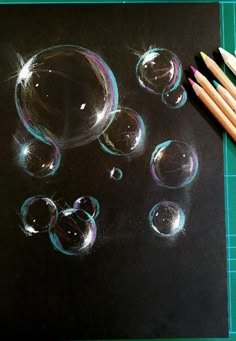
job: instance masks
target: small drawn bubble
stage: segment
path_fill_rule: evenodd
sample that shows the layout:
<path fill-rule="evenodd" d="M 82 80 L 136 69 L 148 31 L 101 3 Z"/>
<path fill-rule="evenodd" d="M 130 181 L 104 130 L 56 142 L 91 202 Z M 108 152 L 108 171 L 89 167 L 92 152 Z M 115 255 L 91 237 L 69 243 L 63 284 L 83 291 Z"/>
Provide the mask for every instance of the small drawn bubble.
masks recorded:
<path fill-rule="evenodd" d="M 64 254 L 69 255 L 78 255 L 88 251 L 92 247 L 94 243 L 96 238 L 96 234 L 97 230 L 95 221 L 87 212 L 73 208 L 69 208 L 60 212 L 58 218 L 57 223 L 53 227 L 49 229 L 49 236 L 51 241 L 55 248 Z"/>
<path fill-rule="evenodd" d="M 171 188 L 179 188 L 189 184 L 194 180 L 198 171 L 199 164 L 197 155 L 195 149 L 191 146 L 184 142 L 179 141 L 175 140 L 168 140 L 156 146 L 152 154 L 150 164 L 151 173 L 153 178 L 159 185 Z"/>
<path fill-rule="evenodd" d="M 128 155 L 135 152 L 139 151 L 142 147 L 144 142 L 145 136 L 145 128 L 143 120 L 140 115 L 130 108 L 122 107 L 111 113 L 113 115 L 113 119 L 111 123 L 107 129 L 102 133 L 98 139 L 103 150 L 110 154 L 119 156 Z"/>
<path fill-rule="evenodd" d="M 50 227 L 54 226 L 57 220 L 58 216 L 58 211 L 56 206 L 52 199 L 39 195 L 28 198 L 25 200 L 21 207 L 20 211 L 22 223 L 23 224 L 21 228 L 26 235 L 30 235 L 43 232 L 47 232 Z"/>
<path fill-rule="evenodd" d="M 82 210 L 88 213 L 91 217 L 95 219 L 99 214 L 100 210 L 100 206 L 98 200 L 95 198 L 91 196 L 85 195 L 87 196 L 82 196 L 77 199 L 76 200 L 73 205 L 73 208 Z"/>
<path fill-rule="evenodd" d="M 121 180 L 123 176 L 123 173 L 121 169 L 116 167 L 113 167 L 110 172 L 110 178 L 117 181 Z"/>
<path fill-rule="evenodd" d="M 149 223 L 151 227 L 156 233 L 159 237 L 171 237 L 175 235 L 180 232 L 183 228 L 185 223 L 185 213 L 177 203 L 172 202 L 168 201 L 164 201 L 154 205 L 149 214 Z"/>

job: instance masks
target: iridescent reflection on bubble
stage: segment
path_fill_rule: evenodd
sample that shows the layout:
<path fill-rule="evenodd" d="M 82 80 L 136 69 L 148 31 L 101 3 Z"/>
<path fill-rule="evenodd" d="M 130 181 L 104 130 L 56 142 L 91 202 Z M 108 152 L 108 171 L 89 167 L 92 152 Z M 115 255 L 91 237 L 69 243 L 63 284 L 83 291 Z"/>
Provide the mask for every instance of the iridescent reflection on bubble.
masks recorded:
<path fill-rule="evenodd" d="M 150 163 L 151 173 L 155 181 L 160 185 L 165 186 L 171 188 L 179 188 L 184 186 L 192 182 L 196 176 L 198 169 L 198 158 L 195 149 L 191 146 L 186 143 L 180 141 L 174 140 L 168 140 L 156 146 L 156 147 L 152 154 Z"/>
<path fill-rule="evenodd" d="M 110 115 L 114 115 L 112 122 L 102 135 L 98 139 L 103 150 L 111 154 L 116 155 L 127 155 L 139 151 L 142 147 L 144 143 L 145 135 L 145 128 L 143 120 L 141 116 L 133 110 L 125 107 L 121 107 Z"/>
<path fill-rule="evenodd" d="M 139 85 L 147 91 L 156 94 L 162 94 L 163 90 L 167 88 L 170 90 L 178 86 L 181 80 L 182 74 L 182 66 L 180 61 L 178 57 L 171 51 L 167 49 L 163 48 L 151 48 L 142 55 L 141 56 L 136 66 L 136 75 Z"/>
<path fill-rule="evenodd" d="M 49 144 L 45 143 L 37 139 L 31 139 L 26 142 L 19 145 L 18 163 L 21 168 L 29 175 L 33 177 L 39 178 L 43 178 L 45 177 L 54 175 L 58 169 L 60 165 L 61 159 L 61 154 L 59 148 L 51 140 Z"/>
<path fill-rule="evenodd" d="M 78 210 L 74 208 L 70 208 L 60 212 L 56 225 L 49 230 L 50 239 L 55 248 L 61 252 L 67 255 L 78 255 L 83 253 L 89 250 L 93 245 L 95 241 L 96 237 L 96 224 L 93 218 L 86 212 L 82 210 Z"/>
<path fill-rule="evenodd" d="M 58 215 L 58 211 L 56 206 L 54 202 L 50 199 L 46 197 L 38 195 L 38 196 L 31 197 L 25 200 L 21 207 L 20 213 L 23 226 L 21 228 L 25 234 L 30 235 L 43 232 L 47 232 L 50 227 L 54 226 L 57 220 Z"/>
<path fill-rule="evenodd" d="M 184 212 L 180 206 L 176 203 L 168 201 L 164 201 L 154 205 L 149 214 L 149 224 L 159 237 L 171 237 L 175 235 L 180 232 L 183 228 L 185 223 L 185 216 Z"/>
<path fill-rule="evenodd" d="M 90 216 L 95 219 L 99 214 L 100 210 L 100 206 L 98 200 L 95 198 L 91 196 L 82 196 L 77 199 L 76 200 L 73 205 L 73 208 L 82 210 L 88 213 L 89 215 Z M 87 218 L 87 216 L 84 217 Z"/>
<path fill-rule="evenodd" d="M 95 53 L 79 46 L 69 45 L 60 45 L 51 47 L 41 51 L 30 58 L 22 68 L 17 79 L 15 89 L 15 102 L 19 116 L 27 130 L 37 138 L 43 140 L 47 137 L 51 138 L 57 145 L 63 148 L 70 148 L 87 144 L 94 140 L 106 129 L 112 118 L 109 112 L 116 110 L 118 102 L 118 91 L 115 78 L 111 70 L 101 57 Z"/>
<path fill-rule="evenodd" d="M 178 87 L 172 90 L 167 89 L 167 90 L 165 89 L 162 94 L 162 100 L 166 105 L 168 107 L 174 109 L 180 108 L 181 107 L 186 103 L 187 99 L 187 93 L 185 89 L 182 85 L 179 85 Z"/>

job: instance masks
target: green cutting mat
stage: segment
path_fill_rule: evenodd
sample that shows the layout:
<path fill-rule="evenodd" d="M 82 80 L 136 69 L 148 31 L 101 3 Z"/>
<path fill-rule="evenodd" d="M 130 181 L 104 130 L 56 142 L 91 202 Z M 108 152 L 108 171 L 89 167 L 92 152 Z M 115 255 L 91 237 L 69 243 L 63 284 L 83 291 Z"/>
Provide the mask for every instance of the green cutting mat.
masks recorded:
<path fill-rule="evenodd" d="M 229 330 L 229 341 L 236 341 L 236 146 L 225 132 L 223 136 L 224 164 L 225 199 L 226 232 L 227 248 L 227 269 L 228 291 Z M 232 53 L 236 48 L 236 1 L 223 1 L 210 0 L 206 1 L 200 0 L 180 0 L 161 1 L 155 0 L 144 1 L 146 0 L 130 0 L 128 1 L 114 0 L 108 2 L 119 3 L 155 2 L 164 3 L 173 3 L 180 2 L 184 3 L 199 2 L 219 2 L 220 11 L 221 39 L 221 46 Z M 0 0 L 0 4 L 39 3 L 89 3 L 106 3 L 106 0 L 89 0 L 85 1 L 71 0 L 67 1 L 63 0 L 39 0 L 34 1 L 30 0 L 20 1 L 22 0 L 10 1 L 12 0 L 4 1 Z M 229 71 L 225 67 L 225 71 L 234 83 L 236 84 L 235 77 L 231 75 Z M 174 340 L 183 340 L 187 341 L 200 339 L 192 339 L 171 339 Z M 213 340 L 211 339 L 203 339 L 206 340 Z M 223 340 L 221 339 L 213 339 L 216 340 Z"/>
<path fill-rule="evenodd" d="M 225 132 L 223 137 L 224 159 L 225 193 L 225 203 L 227 243 L 227 264 L 228 286 L 228 299 L 229 321 L 229 335 L 231 340 L 236 340 L 236 213 L 236 157 L 236 146 Z M 220 5 L 221 38 L 221 44 L 226 50 L 233 51 L 236 49 L 236 2 L 227 2 L 229 3 L 222 2 Z M 231 74 L 225 69 L 224 71 L 231 77 Z M 231 78 L 235 83 L 235 78 Z"/>

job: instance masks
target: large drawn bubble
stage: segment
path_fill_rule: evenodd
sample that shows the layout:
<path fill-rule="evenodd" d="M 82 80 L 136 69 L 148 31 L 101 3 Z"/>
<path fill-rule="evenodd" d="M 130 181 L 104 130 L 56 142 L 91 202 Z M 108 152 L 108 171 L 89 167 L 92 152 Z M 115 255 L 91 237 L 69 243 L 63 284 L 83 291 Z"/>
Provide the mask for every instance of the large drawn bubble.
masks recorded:
<path fill-rule="evenodd" d="M 73 208 L 82 210 L 88 213 L 91 217 L 95 219 L 99 214 L 100 210 L 100 206 L 98 201 L 96 198 L 86 195 L 88 196 L 82 196 L 77 199 L 76 200 L 73 205 Z M 87 218 L 87 216 L 84 217 Z"/>
<path fill-rule="evenodd" d="M 27 130 L 37 138 L 44 140 L 46 136 L 50 137 L 58 146 L 65 148 L 69 148 L 86 144 L 96 139 L 103 131 L 107 127 L 111 120 L 110 112 L 116 110 L 118 102 L 118 93 L 116 81 L 112 72 L 106 63 L 98 55 L 93 52 L 81 47 L 70 45 L 62 45 L 48 48 L 36 54 L 31 58 L 27 62 L 22 68 L 17 79 L 15 90 L 15 101 L 18 113 Z"/>
<path fill-rule="evenodd" d="M 60 212 L 56 225 L 49 230 L 50 239 L 55 248 L 63 253 L 67 255 L 78 255 L 87 251 L 92 247 L 96 238 L 96 224 L 93 218 L 86 212 L 82 210 L 78 210 L 74 208 L 70 208 Z"/>
<path fill-rule="evenodd" d="M 178 57 L 171 51 L 167 49 L 163 48 L 151 48 L 142 55 L 141 56 L 136 66 L 136 75 L 138 82 L 142 88 L 149 92 L 156 94 L 162 94 L 164 89 L 173 89 L 178 86 L 181 80 L 182 74 L 182 66 L 180 61 Z"/>
<path fill-rule="evenodd" d="M 30 235 L 38 233 L 45 232 L 56 223 L 58 215 L 58 211 L 56 206 L 54 202 L 50 199 L 46 197 L 38 195 L 38 196 L 31 197 L 25 200 L 21 207 L 20 213 L 23 226 L 21 228 L 25 234 Z"/>
<path fill-rule="evenodd" d="M 143 120 L 141 116 L 133 110 L 125 107 L 120 107 L 110 115 L 114 115 L 112 123 L 108 127 L 99 138 L 100 144 L 103 150 L 111 154 L 116 155 L 127 155 L 139 150 L 143 146 L 145 135 L 145 128 Z"/>
<path fill-rule="evenodd" d="M 184 212 L 180 206 L 176 203 L 168 201 L 164 201 L 154 205 L 149 214 L 149 222 L 152 229 L 156 232 L 158 236 L 163 237 L 170 237 L 175 235 L 183 229 L 185 222 L 185 216 Z"/>
<path fill-rule="evenodd" d="M 18 157 L 18 163 L 21 168 L 29 175 L 38 178 L 42 178 L 54 175 L 58 169 L 60 165 L 61 158 L 61 154 L 59 149 L 57 145 L 47 139 L 48 144 L 41 141 L 33 138 L 28 141 L 20 145 Z"/>
<path fill-rule="evenodd" d="M 165 186 L 171 188 L 177 188 L 185 186 L 193 181 L 198 171 L 198 158 L 196 152 L 193 147 L 183 142 L 175 140 L 169 140 L 157 145 L 153 153 L 152 153 L 150 165 L 152 175 L 155 181 L 160 185 Z"/>

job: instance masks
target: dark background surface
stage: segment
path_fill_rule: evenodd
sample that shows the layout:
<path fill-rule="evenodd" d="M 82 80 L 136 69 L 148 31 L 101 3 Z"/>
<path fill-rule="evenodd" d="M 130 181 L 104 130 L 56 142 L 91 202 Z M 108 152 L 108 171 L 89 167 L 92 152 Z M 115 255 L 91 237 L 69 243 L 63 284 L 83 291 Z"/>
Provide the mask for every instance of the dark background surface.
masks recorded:
<path fill-rule="evenodd" d="M 0 161 L 1 215 L 0 266 L 1 271 L 0 290 L 0 313 L 1 333 L 7 332 L 9 336 L 24 335 L 34 339 L 38 337 L 90 339 L 97 338 L 209 337 L 227 337 L 227 312 L 223 172 L 221 128 L 197 100 L 189 88 L 189 100 L 183 108 L 176 110 L 168 109 L 157 96 L 145 92 L 138 86 L 135 75 L 136 56 L 132 50 L 143 52 L 151 45 L 168 48 L 178 55 L 185 69 L 191 64 L 195 64 L 194 57 L 202 50 L 210 56 L 219 45 L 218 4 L 152 4 L 148 5 L 41 5 L 0 6 L 0 50 L 0 110 L 2 117 L 0 129 L 1 156 Z M 131 107 L 142 115 L 147 129 L 147 138 L 143 154 L 133 158 L 116 157 L 103 153 L 96 141 L 87 146 L 64 152 L 60 169 L 53 178 L 42 180 L 30 178 L 17 165 L 12 136 L 22 129 L 14 105 L 13 95 L 15 78 L 5 81 L 16 69 L 15 52 L 20 53 L 26 60 L 39 50 L 56 44 L 76 44 L 90 49 L 103 57 L 115 74 L 119 89 L 120 105 Z M 37 194 L 53 195 L 60 207 L 66 202 L 71 205 L 78 196 L 89 193 L 100 201 L 101 213 L 97 220 L 98 236 L 92 251 L 84 257 L 71 257 L 55 252 L 46 234 L 27 238 L 19 228 L 18 212 L 23 201 L 29 196 Z M 167 139 L 178 139 L 189 143 L 195 147 L 199 156 L 200 170 L 195 182 L 183 189 L 173 190 L 158 187 L 151 178 L 149 167 L 150 156 L 155 146 Z M 187 212 L 186 232 L 171 243 L 167 243 L 153 234 L 147 223 L 148 212 L 154 204 L 163 200 L 177 201 Z M 109 170 L 114 166 L 120 167 L 124 174 L 122 181 L 115 182 L 109 179 Z"/>

